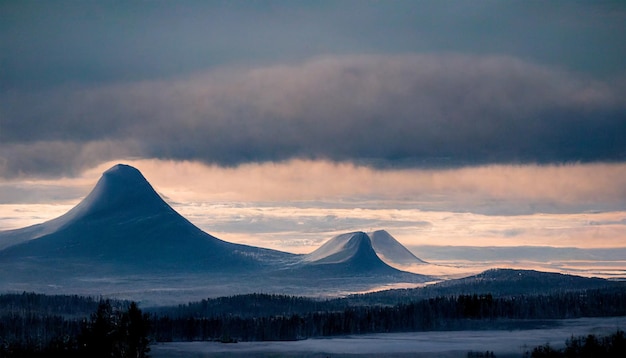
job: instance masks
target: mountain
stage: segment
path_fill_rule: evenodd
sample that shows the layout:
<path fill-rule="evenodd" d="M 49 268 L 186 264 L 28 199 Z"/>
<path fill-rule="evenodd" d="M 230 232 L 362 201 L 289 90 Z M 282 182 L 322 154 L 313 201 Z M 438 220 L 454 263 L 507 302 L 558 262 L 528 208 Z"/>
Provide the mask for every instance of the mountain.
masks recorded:
<path fill-rule="evenodd" d="M 257 292 L 331 294 L 338 291 L 351 292 L 367 290 L 379 285 L 402 282 L 423 282 L 426 277 L 396 270 L 380 260 L 374 251 L 370 238 L 363 233 L 345 235 L 335 241 L 345 241 L 342 245 L 328 244 L 324 250 L 308 255 L 300 255 L 223 241 L 201 230 L 179 214 L 162 199 L 138 170 L 127 165 L 118 164 L 105 172 L 89 195 L 70 211 L 55 219 L 30 227 L 0 233 L 0 291 L 34 291 L 48 293 L 108 294 L 116 297 L 168 302 L 202 298 L 210 296 Z M 317 283 L 311 287 L 312 279 Z"/>
<path fill-rule="evenodd" d="M 332 268 L 351 275 L 376 272 L 383 274 L 394 274 L 400 272 L 381 260 L 374 249 L 370 238 L 365 232 L 353 232 L 336 236 L 328 241 L 319 248 L 306 256 L 301 260 L 308 266 L 315 266 L 319 268 Z"/>
<path fill-rule="evenodd" d="M 56 261 L 80 262 L 96 260 L 101 263 L 122 265 L 139 272 L 144 271 L 207 269 L 230 272 L 272 263 L 291 258 L 291 254 L 225 242 L 204 232 L 189 222 L 163 201 L 137 169 L 119 164 L 106 171 L 90 194 L 75 207 L 63 216 L 33 227 L 8 233 L 14 239 L 22 242 L 0 251 L 0 262 L 16 258 L 49 262 Z"/>
<path fill-rule="evenodd" d="M 544 272 L 532 270 L 508 269 L 490 269 L 475 275 L 457 279 L 452 279 L 416 288 L 383 290 L 362 295 L 354 295 L 346 297 L 348 301 L 360 304 L 372 304 L 391 305 L 399 303 L 444 296 L 475 295 L 490 294 L 494 297 L 507 297 L 523 295 L 548 295 L 558 293 L 575 292 L 588 290 L 609 289 L 622 289 L 626 288 L 626 282 L 609 280 L 600 278 L 591 278 L 565 274 Z"/>
<path fill-rule="evenodd" d="M 299 262 L 285 269 L 275 272 L 274 276 L 280 278 L 283 284 L 294 285 L 294 277 L 305 279 L 310 287 L 315 287 L 319 296 L 334 296 L 346 294 L 353 292 L 367 292 L 374 288 L 382 289 L 391 285 L 401 283 L 413 287 L 417 284 L 435 280 L 431 277 L 399 270 L 382 261 L 374 251 L 370 237 L 365 232 L 352 232 L 333 237 L 315 251 L 300 258 Z M 334 292 L 328 291 L 325 287 L 329 285 L 333 287 Z"/>
<path fill-rule="evenodd" d="M 372 243 L 372 247 L 381 260 L 393 267 L 399 268 L 403 266 L 423 265 L 428 263 L 417 257 L 401 244 L 385 230 L 379 230 L 368 233 Z"/>
<path fill-rule="evenodd" d="M 432 287 L 433 290 L 440 290 L 458 293 L 474 293 L 478 292 L 505 295 L 528 294 L 544 294 L 577 290 L 602 288 L 621 283 L 600 278 L 592 278 L 558 273 L 544 272 L 533 270 L 505 269 L 490 269 L 479 274 L 459 279 L 441 282 Z"/>

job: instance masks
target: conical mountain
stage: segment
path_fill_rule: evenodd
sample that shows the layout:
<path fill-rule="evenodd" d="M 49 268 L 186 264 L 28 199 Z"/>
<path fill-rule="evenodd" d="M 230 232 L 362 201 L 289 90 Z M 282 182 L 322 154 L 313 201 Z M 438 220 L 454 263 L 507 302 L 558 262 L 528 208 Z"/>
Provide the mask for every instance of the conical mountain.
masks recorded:
<path fill-rule="evenodd" d="M 353 232 L 336 236 L 330 240 L 313 252 L 305 256 L 303 261 L 316 264 L 343 264 L 348 265 L 351 267 L 369 269 L 385 265 L 377 256 L 372 247 L 369 237 L 364 232 Z"/>
<path fill-rule="evenodd" d="M 134 167 L 122 164 L 117 164 L 105 172 L 89 195 L 74 208 L 64 216 L 68 219 L 78 219 L 92 217 L 112 218 L 137 214 L 141 216 L 161 215 L 175 212 L 169 205 L 165 203 L 139 171 Z"/>
<path fill-rule="evenodd" d="M 42 224 L 9 233 L 13 241 L 24 241 L 0 251 L 0 261 L 22 257 L 47 261 L 79 261 L 94 267 L 98 264 L 109 264 L 126 265 L 134 269 L 145 270 L 181 269 L 186 270 L 209 269 L 223 271 L 235 271 L 264 264 L 291 255 L 286 253 L 225 242 L 202 231 L 176 212 L 161 198 L 138 170 L 130 166 L 118 164 L 105 172 L 91 193 L 75 207 L 63 216 Z"/>
<path fill-rule="evenodd" d="M 376 274 L 390 276 L 399 275 L 403 276 L 412 275 L 411 279 L 414 281 L 420 281 L 428 279 L 424 276 L 409 274 L 396 269 L 381 260 L 373 248 L 371 239 L 365 232 L 352 232 L 333 237 L 318 249 L 309 254 L 304 256 L 302 262 L 308 267 L 327 271 L 340 272 L 346 276 L 350 275 L 359 276 Z"/>

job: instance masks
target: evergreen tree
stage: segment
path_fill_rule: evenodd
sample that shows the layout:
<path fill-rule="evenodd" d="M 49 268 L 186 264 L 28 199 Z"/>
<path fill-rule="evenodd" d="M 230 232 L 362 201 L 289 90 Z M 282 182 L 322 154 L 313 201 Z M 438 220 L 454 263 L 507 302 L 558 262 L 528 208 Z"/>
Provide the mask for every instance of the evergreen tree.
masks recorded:
<path fill-rule="evenodd" d="M 149 318 L 147 314 L 143 314 L 134 301 L 130 303 L 129 309 L 124 312 L 112 308 L 110 301 L 100 301 L 97 312 L 91 316 L 90 322 L 85 323 L 79 340 L 80 350 L 85 356 L 108 358 L 142 358 L 147 357 L 150 342 L 148 338 L 149 328 Z"/>
<path fill-rule="evenodd" d="M 135 302 L 131 302 L 127 312 L 122 316 L 122 326 L 124 329 L 127 353 L 124 356 L 135 358 L 139 358 L 146 357 L 149 350 L 150 352 L 148 335 L 150 330 L 148 314 L 143 314 Z"/>
<path fill-rule="evenodd" d="M 109 300 L 100 301 L 96 313 L 92 314 L 90 321 L 85 323 L 79 338 L 80 349 L 91 356 L 96 357 L 115 357 L 114 347 L 116 340 L 117 327 L 118 323 Z"/>

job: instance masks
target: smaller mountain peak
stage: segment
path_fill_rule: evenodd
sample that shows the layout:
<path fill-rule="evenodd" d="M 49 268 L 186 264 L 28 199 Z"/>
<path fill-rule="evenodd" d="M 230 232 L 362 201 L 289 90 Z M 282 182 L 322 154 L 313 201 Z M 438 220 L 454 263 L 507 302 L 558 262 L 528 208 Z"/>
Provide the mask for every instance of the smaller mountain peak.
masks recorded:
<path fill-rule="evenodd" d="M 332 238 L 319 248 L 305 257 L 304 261 L 329 263 L 334 262 L 342 262 L 366 252 L 370 252 L 375 254 L 372 248 L 369 236 L 363 232 L 358 231 L 339 235 Z"/>

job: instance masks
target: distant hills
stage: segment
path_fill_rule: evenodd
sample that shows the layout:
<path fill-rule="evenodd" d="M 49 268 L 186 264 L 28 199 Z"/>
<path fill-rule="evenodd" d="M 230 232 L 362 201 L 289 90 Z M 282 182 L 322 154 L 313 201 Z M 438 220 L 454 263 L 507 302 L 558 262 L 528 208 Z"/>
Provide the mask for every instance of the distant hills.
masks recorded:
<path fill-rule="evenodd" d="M 55 219 L 22 229 L 0 232 L 0 290 L 7 291 L 31 290 L 48 293 L 66 293 L 99 294 L 145 299 L 150 295 L 155 300 L 184 296 L 190 299 L 212 295 L 234 294 L 273 290 L 285 293 L 329 294 L 333 292 L 355 292 L 382 285 L 401 282 L 414 283 L 430 281 L 431 277 L 400 271 L 385 263 L 423 263 L 386 232 L 380 231 L 369 234 L 357 232 L 337 236 L 309 255 L 300 255 L 223 241 L 201 230 L 179 214 L 162 199 L 138 170 L 126 165 L 119 164 L 106 171 L 88 196 L 69 212 Z"/>
<path fill-rule="evenodd" d="M 479 274 L 459 279 L 441 282 L 432 286 L 444 294 L 446 291 L 461 294 L 469 294 L 477 292 L 490 293 L 500 295 L 543 294 L 588 289 L 596 289 L 614 285 L 618 286 L 623 284 L 619 282 L 613 282 L 598 278 L 592 278 L 531 270 L 501 269 L 491 269 Z"/>

